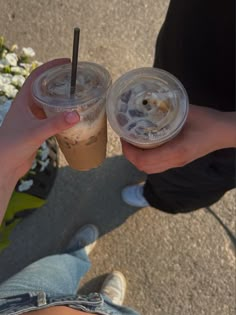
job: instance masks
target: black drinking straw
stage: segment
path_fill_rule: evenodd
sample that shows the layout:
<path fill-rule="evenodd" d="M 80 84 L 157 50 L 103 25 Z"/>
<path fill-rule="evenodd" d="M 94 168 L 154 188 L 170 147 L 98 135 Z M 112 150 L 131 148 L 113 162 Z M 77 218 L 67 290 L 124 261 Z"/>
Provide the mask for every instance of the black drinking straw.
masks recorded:
<path fill-rule="evenodd" d="M 71 79 L 71 86 L 70 93 L 72 96 L 75 92 L 76 88 L 77 67 L 78 57 L 79 46 L 80 32 L 80 28 L 74 28 L 73 48 L 72 62 Z"/>

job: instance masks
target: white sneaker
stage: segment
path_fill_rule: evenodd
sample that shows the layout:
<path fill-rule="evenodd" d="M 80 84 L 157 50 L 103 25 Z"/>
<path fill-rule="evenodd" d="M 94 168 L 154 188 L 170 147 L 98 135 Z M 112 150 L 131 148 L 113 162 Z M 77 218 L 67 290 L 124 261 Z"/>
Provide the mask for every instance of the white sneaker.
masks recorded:
<path fill-rule="evenodd" d="M 108 275 L 105 280 L 102 286 L 100 293 L 109 297 L 112 302 L 113 303 L 117 305 L 122 305 L 124 301 L 126 289 L 126 280 L 124 276 L 121 272 L 117 271 L 114 271 Z"/>
<path fill-rule="evenodd" d="M 132 206 L 141 208 L 150 206 L 146 199 L 145 199 L 143 195 L 144 187 L 144 183 L 140 184 L 125 187 L 122 191 L 121 194 L 123 201 L 129 205 Z"/>
<path fill-rule="evenodd" d="M 69 243 L 67 247 L 67 251 L 74 251 L 79 249 L 84 248 L 87 254 L 88 256 L 94 248 L 96 244 L 96 240 L 98 239 L 99 233 L 98 229 L 95 225 L 91 224 L 88 224 L 81 227 L 74 236 Z"/>

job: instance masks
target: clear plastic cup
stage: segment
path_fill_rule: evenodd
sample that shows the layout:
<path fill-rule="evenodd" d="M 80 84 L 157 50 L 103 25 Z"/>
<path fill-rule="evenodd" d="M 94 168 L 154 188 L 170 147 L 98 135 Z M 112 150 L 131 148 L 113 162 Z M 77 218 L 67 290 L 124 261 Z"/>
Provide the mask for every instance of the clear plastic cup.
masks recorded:
<path fill-rule="evenodd" d="M 77 68 L 77 74 L 75 94 L 70 95 L 71 64 L 57 66 L 46 71 L 35 80 L 32 87 L 32 93 L 36 102 L 44 111 L 47 117 L 54 115 L 60 112 L 69 111 L 77 111 L 80 116 L 80 122 L 71 128 L 55 136 L 66 159 L 71 167 L 80 170 L 86 170 L 97 167 L 102 163 L 106 156 L 107 130 L 107 124 L 105 106 L 107 91 L 111 84 L 111 78 L 109 72 L 104 68 L 98 64 L 87 62 L 79 62 Z"/>
<path fill-rule="evenodd" d="M 156 147 L 174 138 L 181 130 L 186 120 L 189 107 L 189 102 L 187 94 L 181 82 L 171 74 L 163 70 L 155 68 L 139 68 L 128 72 L 121 76 L 113 85 L 108 93 L 106 109 L 109 123 L 115 132 L 122 138 L 135 146 L 145 149 Z"/>

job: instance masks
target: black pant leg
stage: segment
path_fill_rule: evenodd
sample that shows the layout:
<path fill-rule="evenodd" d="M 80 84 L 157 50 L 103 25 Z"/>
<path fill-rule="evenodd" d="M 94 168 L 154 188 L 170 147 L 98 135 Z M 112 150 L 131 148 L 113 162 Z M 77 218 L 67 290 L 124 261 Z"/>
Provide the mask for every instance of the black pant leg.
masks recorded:
<path fill-rule="evenodd" d="M 171 0 L 165 21 L 157 39 L 154 66 L 168 71 L 176 76 L 184 85 L 189 96 L 190 103 L 201 106 L 209 107 L 224 111 L 235 111 L 235 79 L 234 12 L 235 5 L 234 0 L 229 0 L 224 6 L 219 2 L 211 0 L 207 1 L 201 0 Z M 183 167 L 172 169 L 162 173 L 148 175 L 144 190 L 144 196 L 151 205 L 161 210 L 173 213 L 192 211 L 202 207 L 208 206 L 221 198 L 225 192 L 235 186 L 235 149 L 226 149 L 214 152 Z"/>
<path fill-rule="evenodd" d="M 235 149 L 227 149 L 222 152 L 223 150 L 210 154 L 183 167 L 171 169 L 162 173 L 148 175 L 146 183 L 144 187 L 144 196 L 152 206 L 166 212 L 173 213 L 173 214 L 193 211 L 203 207 L 209 206 L 221 198 L 225 192 L 235 187 Z"/>

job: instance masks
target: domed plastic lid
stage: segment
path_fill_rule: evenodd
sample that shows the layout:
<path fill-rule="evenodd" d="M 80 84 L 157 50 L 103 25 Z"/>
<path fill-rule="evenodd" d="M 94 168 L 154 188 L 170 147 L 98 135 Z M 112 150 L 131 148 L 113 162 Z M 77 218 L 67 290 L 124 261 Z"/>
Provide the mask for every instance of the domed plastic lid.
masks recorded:
<path fill-rule="evenodd" d="M 62 65 L 49 69 L 39 76 L 35 81 L 32 88 L 34 97 L 37 102 L 42 105 L 53 109 L 57 111 L 60 111 L 64 109 L 70 109 L 87 107 L 98 101 L 102 97 L 105 95 L 111 83 L 111 78 L 109 72 L 103 67 L 97 64 L 88 62 L 79 62 L 77 68 L 77 75 L 75 92 L 72 96 L 70 91 L 71 75 L 71 64 Z"/>

